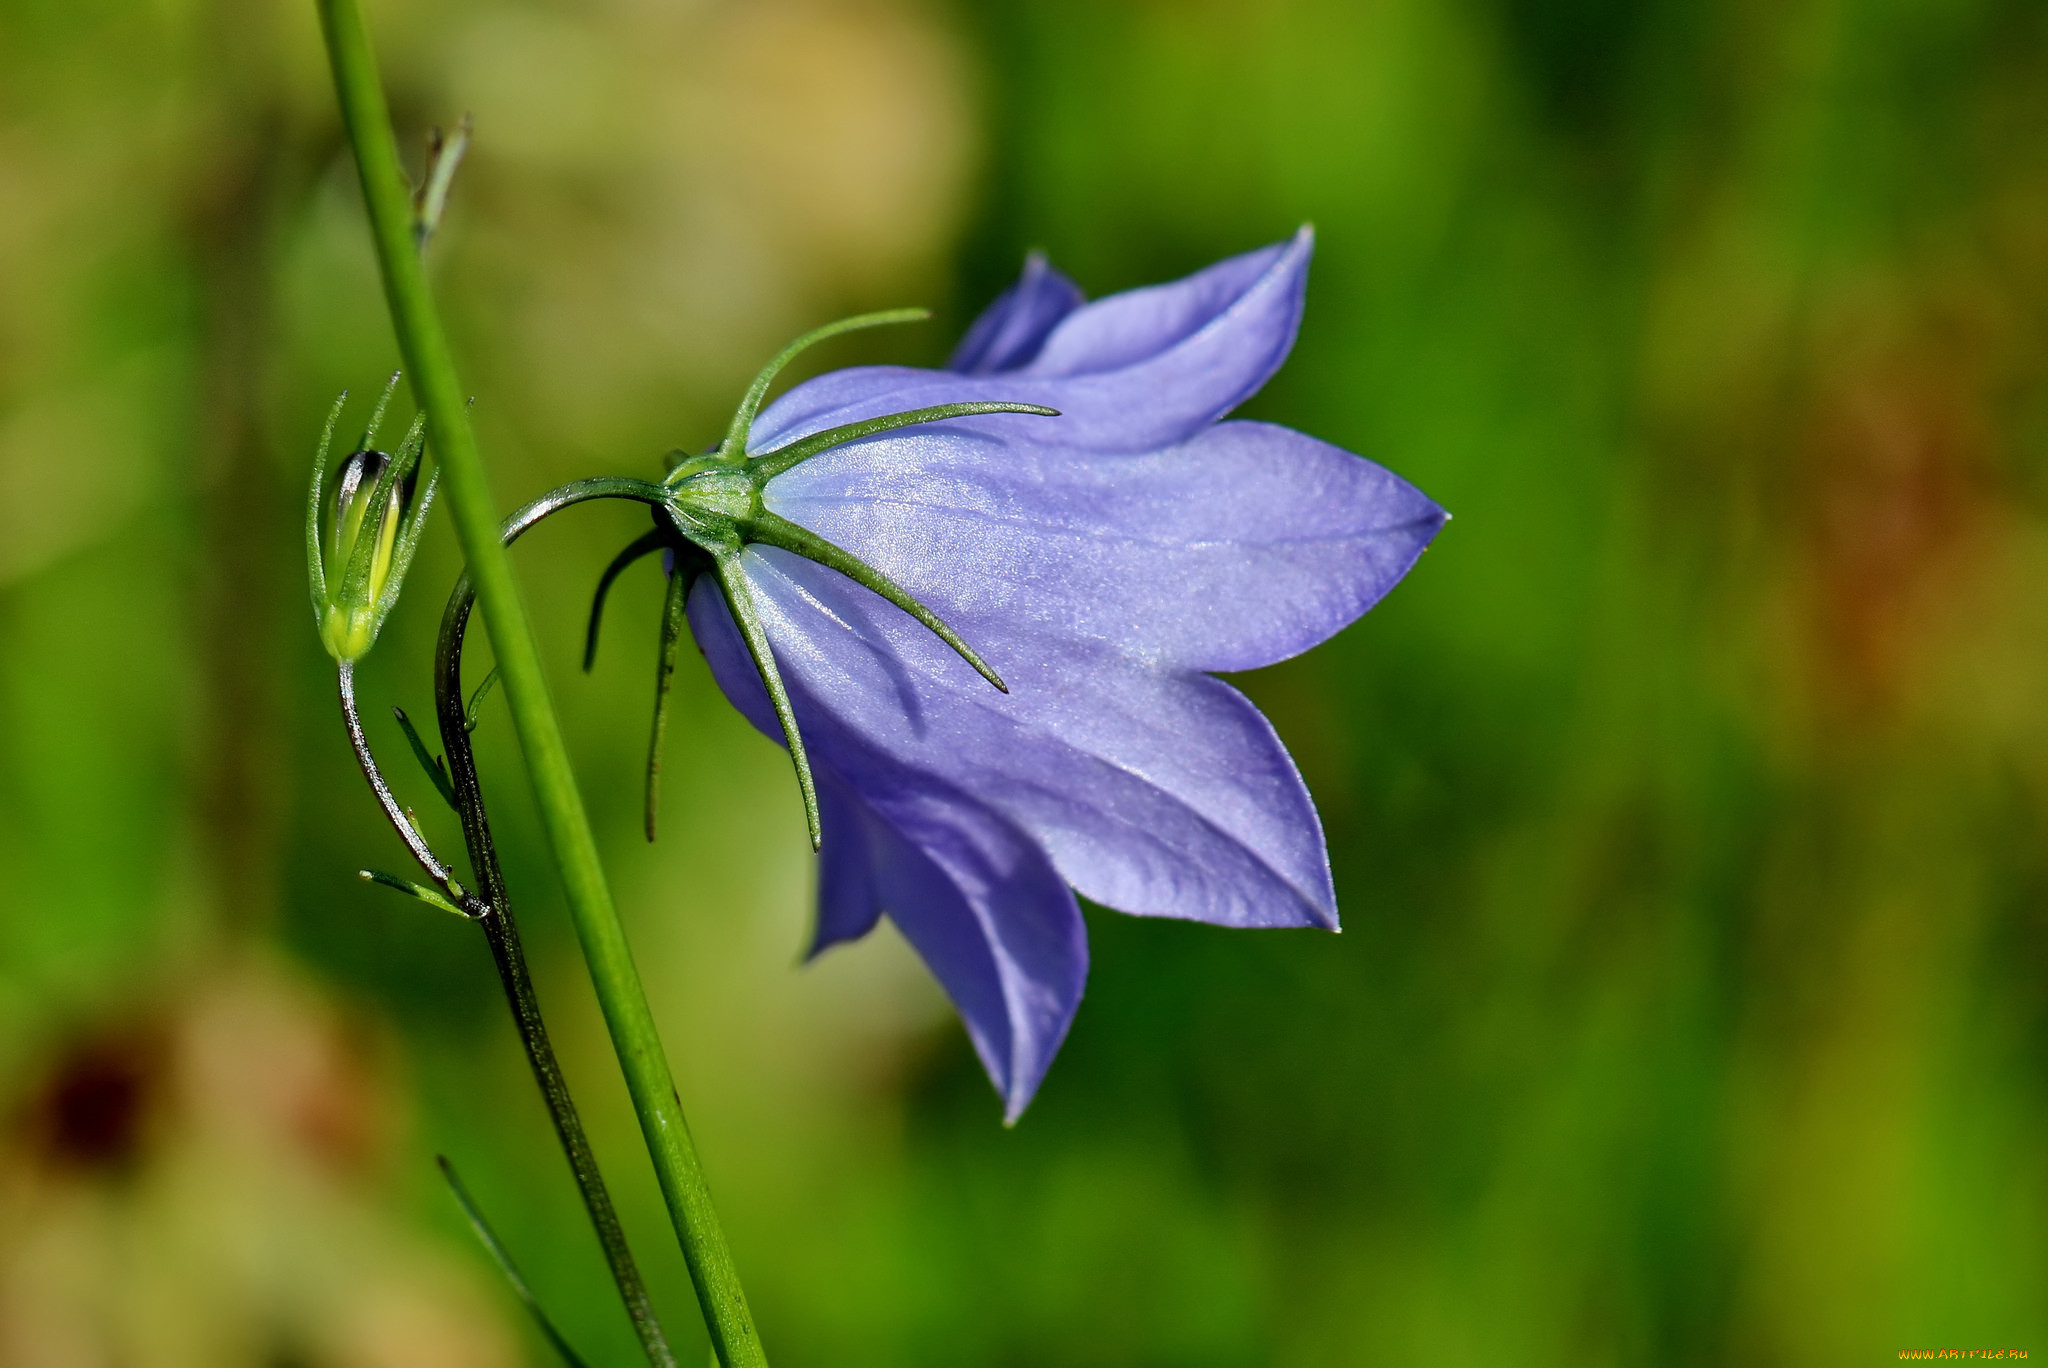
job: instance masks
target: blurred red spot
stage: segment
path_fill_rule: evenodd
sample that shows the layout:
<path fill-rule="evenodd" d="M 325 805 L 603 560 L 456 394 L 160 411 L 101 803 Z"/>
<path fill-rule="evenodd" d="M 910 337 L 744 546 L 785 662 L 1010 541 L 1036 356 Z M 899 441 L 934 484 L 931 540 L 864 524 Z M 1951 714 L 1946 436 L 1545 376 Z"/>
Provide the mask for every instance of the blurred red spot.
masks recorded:
<path fill-rule="evenodd" d="M 147 1035 L 99 1037 L 78 1042 L 60 1055 L 52 1072 L 31 1105 L 30 1128 L 39 1149 L 52 1165 L 79 1170 L 111 1170 L 129 1167 L 141 1154 L 151 1110 L 160 1088 L 163 1052 Z"/>

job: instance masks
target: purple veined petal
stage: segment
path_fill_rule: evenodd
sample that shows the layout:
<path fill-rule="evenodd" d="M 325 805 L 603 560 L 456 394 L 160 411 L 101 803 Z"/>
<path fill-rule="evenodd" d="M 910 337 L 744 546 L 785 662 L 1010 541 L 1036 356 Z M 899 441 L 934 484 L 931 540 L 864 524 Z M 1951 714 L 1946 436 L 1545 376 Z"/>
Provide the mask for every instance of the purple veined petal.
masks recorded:
<path fill-rule="evenodd" d="M 882 913 L 865 825 L 870 819 L 857 799 L 841 782 L 835 772 L 824 770 L 815 774 L 823 838 L 819 856 L 819 880 L 816 921 L 807 958 L 813 958 L 835 944 L 857 940 L 870 932 Z"/>
<path fill-rule="evenodd" d="M 974 321 L 946 365 L 948 370 L 962 374 L 984 375 L 1016 370 L 1032 361 L 1055 326 L 1085 302 L 1085 295 L 1068 277 L 1050 266 L 1042 252 L 1029 252 L 1020 277 Z"/>
<path fill-rule="evenodd" d="M 1085 928 L 1074 895 L 1038 845 L 1002 815 L 971 797 L 846 745 L 831 745 L 837 731 L 826 726 L 816 740 L 806 731 L 818 775 L 825 839 L 820 868 L 819 929 L 812 953 L 867 932 L 885 911 L 945 988 L 1013 1123 L 1031 1099 L 1071 1025 L 1084 989 L 1089 962 Z M 717 590 L 707 578 L 694 587 L 689 603 L 692 627 L 722 687 L 756 726 L 775 734 L 765 694 Z"/>
<path fill-rule="evenodd" d="M 767 488 L 768 507 L 853 552 L 918 596 L 1006 674 L 1016 655 L 1056 655 L 1075 639 L 1104 641 L 1140 659 L 1208 671 L 1253 669 L 1307 650 L 1362 615 L 1403 577 L 1445 521 L 1444 511 L 1409 483 L 1368 461 L 1292 430 L 1245 421 L 1217 424 L 1180 446 L 1149 454 L 1103 455 L 1030 442 L 1015 429 L 970 421 L 880 437 L 826 453 L 777 477 Z"/>
<path fill-rule="evenodd" d="M 1073 641 L 1062 651 L 994 662 L 1012 686 L 999 694 L 909 616 L 832 571 L 774 549 L 754 547 L 743 558 L 814 766 L 836 770 L 868 803 L 887 813 L 892 794 L 935 788 L 967 794 L 1015 822 L 1041 844 L 1062 876 L 1087 896 L 1119 910 L 1238 926 L 1336 926 L 1334 895 L 1319 823 L 1297 771 L 1265 719 L 1235 689 L 1203 674 L 1141 665 L 1100 642 Z M 725 668 L 711 638 L 734 636 L 720 599 L 692 598 L 692 624 L 728 697 L 765 733 L 778 735 L 759 683 L 735 645 Z"/>
<path fill-rule="evenodd" d="M 973 377 L 904 367 L 864 367 L 833 372 L 798 385 L 768 406 L 754 425 L 748 449 L 756 454 L 828 428 L 883 415 L 951 402 L 976 400 L 1033 403 L 1060 409 L 1061 418 L 1020 417 L 983 420 L 994 427 L 1097 452 L 1152 451 L 1185 441 L 1254 394 L 1283 362 L 1297 333 L 1314 237 L 1306 227 L 1289 242 L 1226 261 L 1181 281 L 1099 300 L 1076 310 L 1057 326 L 1032 364 L 1018 372 Z"/>
<path fill-rule="evenodd" d="M 1272 370 L 1290 347 L 1299 316 L 1299 292 L 1313 245 L 1312 231 L 1304 227 L 1293 239 L 1223 260 L 1180 280 L 1121 292 L 1070 312 L 1050 334 L 1022 371 L 1032 376 L 1065 378 L 1112 373 L 1138 365 L 1173 349 L 1247 301 L 1279 303 L 1292 293 L 1296 298 Z M 1271 301 L 1261 300 L 1261 286 L 1275 291 Z"/>
<path fill-rule="evenodd" d="M 1033 841 L 997 813 L 963 796 L 928 790 L 912 801 L 897 801 L 887 817 L 855 800 L 874 898 L 929 967 L 959 1012 L 978 1055 L 1004 1102 L 1006 1122 L 1014 1122 L 1030 1102 L 1066 1035 L 1084 991 L 1089 961 L 1085 927 L 1074 895 Z"/>

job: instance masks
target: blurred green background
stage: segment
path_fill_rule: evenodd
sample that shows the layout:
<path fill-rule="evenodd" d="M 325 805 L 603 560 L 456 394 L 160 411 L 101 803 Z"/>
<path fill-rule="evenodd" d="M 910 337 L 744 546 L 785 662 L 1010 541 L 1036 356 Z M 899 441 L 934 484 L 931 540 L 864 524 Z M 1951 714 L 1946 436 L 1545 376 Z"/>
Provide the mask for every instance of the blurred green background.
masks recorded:
<path fill-rule="evenodd" d="M 433 263 L 501 500 L 713 441 L 747 374 L 790 334 L 855 309 L 930 302 L 938 325 L 840 342 L 814 363 L 931 362 L 1036 245 L 1096 294 L 1167 278 L 1315 222 L 1321 243 L 1295 358 L 1250 408 L 1391 465 L 1457 517 L 1389 602 L 1318 652 L 1244 680 L 1296 754 L 1327 823 L 1346 934 L 1236 933 L 1094 912 L 1090 995 L 1037 1103 L 1011 1131 L 937 990 L 888 933 L 797 968 L 813 873 L 785 760 L 730 712 L 687 652 L 658 847 L 636 835 L 658 592 L 647 570 L 621 584 L 595 674 L 573 670 L 589 585 L 639 520 L 608 508 L 552 523 L 518 554 L 585 785 L 750 1296 L 777 1365 L 1851 1365 L 1922 1347 L 2048 1348 L 2048 8 L 2022 0 L 483 0 L 371 4 L 405 146 L 469 109 L 478 132 Z M 308 4 L 246 0 L 0 0 L 0 1363 L 21 1368 L 496 1366 L 547 1361 L 438 1186 L 430 1156 L 451 1154 L 571 1336 L 601 1366 L 634 1354 L 472 928 L 356 882 L 360 864 L 401 865 L 352 767 L 301 588 L 297 506 L 324 406 L 372 390 L 396 361 Z M 703 1341 L 497 710 L 479 735 L 544 1000 L 641 1256 L 687 1362 Z M 428 712 L 431 632 L 457 560 L 441 523 L 364 678 L 367 702 Z M 424 813 L 435 805 L 383 722 L 374 737 Z"/>

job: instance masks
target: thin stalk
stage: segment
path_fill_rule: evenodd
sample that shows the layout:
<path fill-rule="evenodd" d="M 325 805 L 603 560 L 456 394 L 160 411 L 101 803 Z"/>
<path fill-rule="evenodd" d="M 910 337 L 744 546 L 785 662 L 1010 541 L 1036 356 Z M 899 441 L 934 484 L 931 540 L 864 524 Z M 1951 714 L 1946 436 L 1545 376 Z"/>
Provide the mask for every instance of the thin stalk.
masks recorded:
<path fill-rule="evenodd" d="M 355 695 L 352 662 L 339 663 L 339 696 L 347 729 L 361 769 L 386 815 L 420 865 L 452 902 L 440 904 L 482 926 L 518 1033 L 624 1305 L 652 1368 L 676 1368 L 613 1206 L 546 1029 L 527 966 L 483 804 L 459 682 L 460 624 L 451 654 L 456 658 L 454 686 L 446 686 L 437 658 L 437 710 L 449 759 L 453 803 L 463 822 L 465 841 L 482 894 L 467 893 L 429 846 L 409 813 L 394 797 L 368 744 Z M 485 1243 L 505 1267 L 520 1297 L 532 1305 L 532 1297 L 486 1231 Z M 371 872 L 369 877 L 432 902 L 431 891 Z M 467 1209 L 470 1203 L 457 1182 L 457 1193 Z M 542 1318 L 551 1339 L 556 1331 Z"/>
<path fill-rule="evenodd" d="M 343 122 L 356 158 L 393 325 L 409 379 L 446 477 L 452 518 L 494 652 L 538 807 L 595 990 L 718 1356 L 725 1368 L 765 1368 L 766 1362 L 686 1124 L 654 1021 L 609 889 L 548 692 L 537 645 L 500 539 L 496 507 L 467 415 L 465 396 L 414 244 L 411 195 L 402 171 L 368 33 L 356 0 L 317 0 Z"/>
<path fill-rule="evenodd" d="M 676 1362 L 663 1335 L 552 1046 L 527 967 L 506 883 L 495 848 L 474 757 L 460 677 L 461 643 L 468 612 L 447 614 L 436 656 L 436 709 L 450 778 L 470 860 L 486 909 L 479 918 L 532 1070 L 644 1352 L 654 1368 L 675 1368 Z"/>
<path fill-rule="evenodd" d="M 444 613 L 435 660 L 436 715 L 471 865 L 488 910 L 480 919 L 531 1065 L 643 1348 L 656 1368 L 673 1368 L 675 1361 L 661 1331 L 551 1045 L 523 954 L 507 885 L 495 847 L 471 742 L 474 704 L 465 704 L 461 674 L 462 653 L 475 596 L 466 574 L 459 578 Z M 596 498 L 643 498 L 660 492 L 640 481 L 595 478 L 560 488 L 525 506 L 508 521 L 501 542 L 507 545 L 546 517 L 576 503 Z"/>
<path fill-rule="evenodd" d="M 354 689 L 353 661 L 338 661 L 338 694 L 347 730 L 360 767 L 387 818 L 424 871 L 458 905 L 466 904 L 468 896 L 449 870 L 432 851 L 409 811 L 400 805 L 385 780 L 369 746 L 361 719 Z"/>
<path fill-rule="evenodd" d="M 438 1161 L 445 1179 L 478 1238 L 494 1261 L 539 1330 L 570 1368 L 588 1368 L 582 1359 L 547 1315 L 473 1197 L 462 1182 L 451 1161 L 445 1156 L 439 1156 Z"/>
<path fill-rule="evenodd" d="M 667 584 L 656 666 L 655 704 L 644 781 L 643 806 L 643 826 L 646 839 L 653 843 L 657 835 L 662 752 L 681 637 L 685 629 L 690 576 L 679 563 Z"/>

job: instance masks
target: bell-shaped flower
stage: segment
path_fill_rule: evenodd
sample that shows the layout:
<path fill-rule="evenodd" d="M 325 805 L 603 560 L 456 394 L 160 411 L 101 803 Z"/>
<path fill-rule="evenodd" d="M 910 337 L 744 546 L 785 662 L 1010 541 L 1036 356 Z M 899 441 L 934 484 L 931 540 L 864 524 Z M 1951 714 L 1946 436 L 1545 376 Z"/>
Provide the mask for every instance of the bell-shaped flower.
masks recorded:
<path fill-rule="evenodd" d="M 973 326 L 947 370 L 862 366 L 808 380 L 753 417 L 774 367 L 763 373 L 721 451 L 678 465 L 666 514 L 684 552 L 670 590 L 724 693 L 761 731 L 790 745 L 823 842 L 813 954 L 891 919 L 943 983 L 1013 1121 L 1032 1097 L 1072 1021 L 1086 982 L 1089 948 L 1075 892 L 1114 910 L 1242 927 L 1338 926 L 1325 842 L 1310 795 L 1273 728 L 1244 696 L 1211 672 L 1250 670 L 1303 652 L 1359 618 L 1408 571 L 1447 516 L 1419 490 L 1374 463 L 1280 426 L 1222 419 L 1280 366 L 1297 333 L 1312 242 L 1307 229 L 1291 241 L 1222 262 L 1183 280 L 1090 302 L 1040 260 Z"/>

